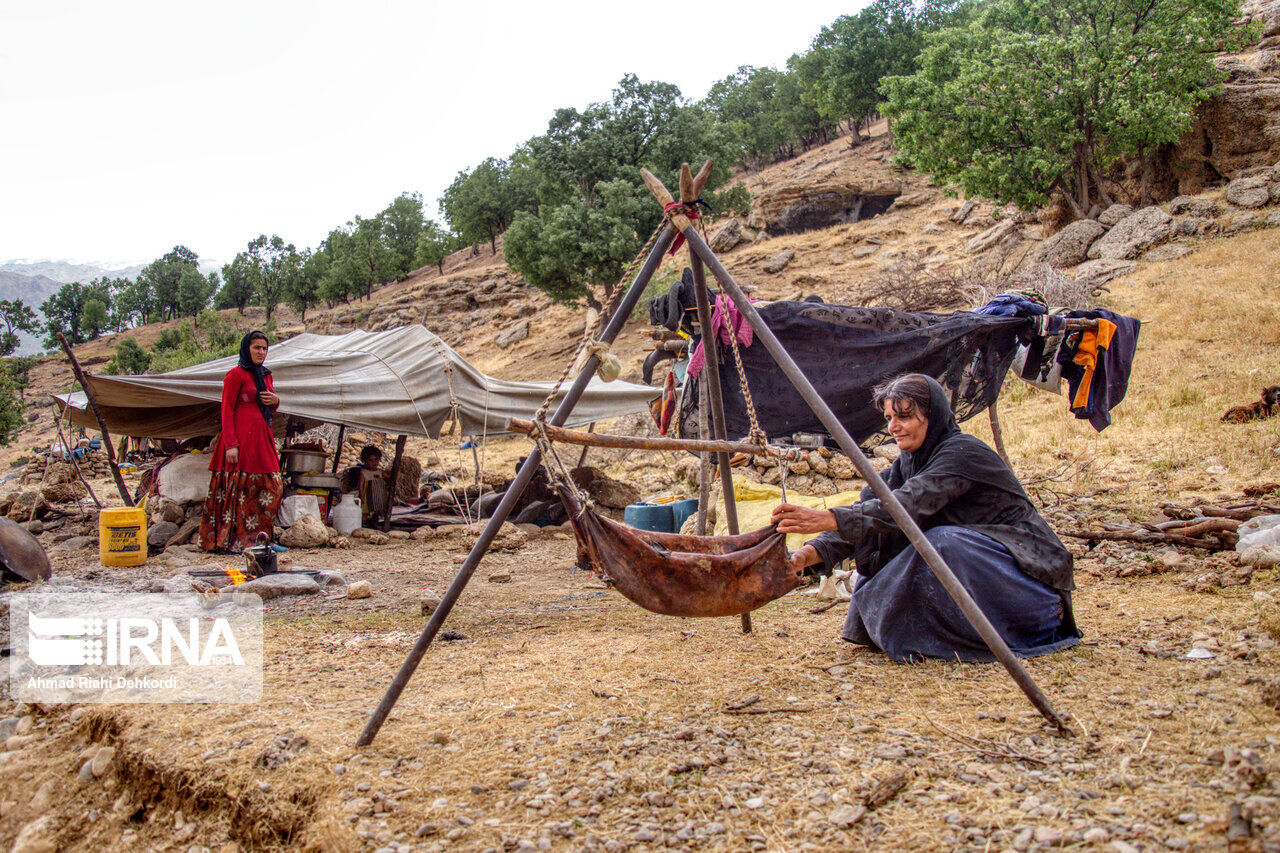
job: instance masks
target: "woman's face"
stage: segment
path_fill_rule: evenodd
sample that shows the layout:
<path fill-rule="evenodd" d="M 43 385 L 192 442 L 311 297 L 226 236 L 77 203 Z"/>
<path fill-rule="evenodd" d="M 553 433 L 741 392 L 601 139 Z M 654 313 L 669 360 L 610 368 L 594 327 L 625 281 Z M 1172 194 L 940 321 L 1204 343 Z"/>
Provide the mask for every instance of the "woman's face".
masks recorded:
<path fill-rule="evenodd" d="M 922 446 L 928 429 L 928 420 L 914 404 L 904 415 L 894 409 L 894 401 L 887 399 L 884 403 L 884 414 L 887 424 L 887 430 L 901 451 L 914 452 Z"/>
<path fill-rule="evenodd" d="M 249 349 L 252 363 L 256 365 L 261 365 L 264 361 L 268 351 L 268 342 L 261 338 L 255 338 L 250 343 Z"/>

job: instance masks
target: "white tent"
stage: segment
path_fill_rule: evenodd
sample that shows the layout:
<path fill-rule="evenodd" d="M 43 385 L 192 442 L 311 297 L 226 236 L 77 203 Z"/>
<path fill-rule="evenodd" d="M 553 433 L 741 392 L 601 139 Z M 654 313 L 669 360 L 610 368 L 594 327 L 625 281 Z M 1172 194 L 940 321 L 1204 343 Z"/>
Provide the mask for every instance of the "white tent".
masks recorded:
<path fill-rule="evenodd" d="M 279 414 L 395 434 L 437 437 L 456 404 L 464 435 L 505 434 L 508 417 L 530 418 L 551 390 L 552 382 L 518 382 L 495 379 L 479 371 L 422 325 L 415 325 L 379 332 L 356 331 L 338 336 L 302 334 L 271 347 L 266 361 L 280 400 Z M 181 438 L 218 433 L 223 376 L 237 363 L 236 355 L 163 374 L 87 377 L 110 433 L 117 435 Z M 605 383 L 594 376 L 568 422 L 578 425 L 646 410 L 659 389 L 620 381 Z M 91 429 L 98 427 L 83 393 L 56 396 L 60 407 L 71 407 L 71 421 Z"/>

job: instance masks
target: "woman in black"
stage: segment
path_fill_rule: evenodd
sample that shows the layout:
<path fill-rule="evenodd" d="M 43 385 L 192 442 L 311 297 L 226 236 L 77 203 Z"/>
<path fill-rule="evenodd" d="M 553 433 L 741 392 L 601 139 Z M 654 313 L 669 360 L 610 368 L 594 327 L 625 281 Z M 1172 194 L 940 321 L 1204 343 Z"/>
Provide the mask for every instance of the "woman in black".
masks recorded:
<path fill-rule="evenodd" d="M 875 391 L 875 405 L 884 411 L 889 431 L 901 450 L 885 481 L 1012 649 L 1023 656 L 1045 654 L 1077 644 L 1079 636 L 1071 611 L 1073 557 L 1037 512 L 1010 469 L 988 445 L 960 431 L 942 386 L 928 376 L 909 374 L 882 384 Z M 868 487 L 857 505 L 817 511 L 782 503 L 772 516 L 780 532 L 822 533 L 791 556 L 796 570 L 820 563 L 827 569 L 852 555 L 860 576 L 841 637 L 849 641 L 878 648 L 904 663 L 925 658 L 994 660 L 986 645 Z"/>

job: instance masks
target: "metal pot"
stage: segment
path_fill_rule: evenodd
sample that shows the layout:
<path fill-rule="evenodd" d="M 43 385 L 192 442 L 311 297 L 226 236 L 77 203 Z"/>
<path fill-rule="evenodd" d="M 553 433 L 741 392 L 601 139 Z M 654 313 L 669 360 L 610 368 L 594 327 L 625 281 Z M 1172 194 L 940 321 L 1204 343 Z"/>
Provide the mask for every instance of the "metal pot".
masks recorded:
<path fill-rule="evenodd" d="M 285 473 L 296 473 L 321 472 L 325 470 L 328 457 L 324 453 L 311 450 L 299 450 L 287 449 L 282 452 L 285 462 Z"/>

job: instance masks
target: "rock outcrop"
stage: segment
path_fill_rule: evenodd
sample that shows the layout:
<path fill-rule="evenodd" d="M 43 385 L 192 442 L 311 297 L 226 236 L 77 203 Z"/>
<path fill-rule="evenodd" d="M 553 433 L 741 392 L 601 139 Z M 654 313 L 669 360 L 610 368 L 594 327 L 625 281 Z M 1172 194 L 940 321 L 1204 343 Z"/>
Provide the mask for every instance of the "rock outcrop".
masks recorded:
<path fill-rule="evenodd" d="M 1038 245 L 1032 253 L 1032 262 L 1047 264 L 1056 268 L 1072 267 L 1086 261 L 1089 247 L 1106 232 L 1106 228 L 1097 221 L 1085 219 L 1073 222 Z"/>
<path fill-rule="evenodd" d="M 1125 259 L 1134 258 L 1171 236 L 1175 230 L 1174 218 L 1158 207 L 1151 206 L 1134 212 L 1123 218 L 1110 230 L 1090 246 L 1087 254 L 1090 259 Z"/>

